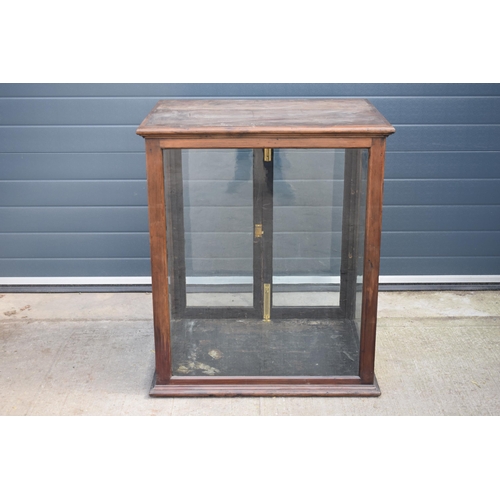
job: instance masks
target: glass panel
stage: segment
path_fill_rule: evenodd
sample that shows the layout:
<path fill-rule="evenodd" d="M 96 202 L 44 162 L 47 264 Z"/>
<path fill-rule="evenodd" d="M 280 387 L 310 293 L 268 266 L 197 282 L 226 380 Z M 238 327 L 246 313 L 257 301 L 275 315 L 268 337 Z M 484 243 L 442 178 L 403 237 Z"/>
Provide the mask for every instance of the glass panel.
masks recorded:
<path fill-rule="evenodd" d="M 168 251 L 171 311 L 172 358 L 173 376 L 336 376 L 357 375 L 359 368 L 359 321 L 363 252 L 367 157 L 366 152 L 359 150 L 274 150 L 274 190 L 266 186 L 261 152 L 255 155 L 249 150 L 165 150 Z M 266 230 L 261 241 L 272 236 L 273 250 L 266 255 L 254 251 L 253 192 L 265 192 L 265 205 L 273 195 L 274 232 Z M 264 303 L 253 305 L 253 259 L 265 268 L 271 261 L 274 267 L 273 298 L 270 321 L 263 321 Z M 178 292 L 184 285 L 187 291 L 183 305 Z M 257 179 L 264 179 L 253 184 L 253 170 Z M 264 217 L 272 216 L 269 209 Z"/>
<path fill-rule="evenodd" d="M 273 307 L 323 306 L 339 306 L 341 245 L 343 202 L 343 175 L 345 150 L 321 149 L 298 150 L 294 149 L 275 149 L 274 154 L 274 214 L 273 219 L 274 229 L 273 252 Z"/>
<path fill-rule="evenodd" d="M 182 150 L 183 226 L 186 284 L 186 307 L 253 307 L 253 185 L 252 181 L 253 151 L 248 149 L 200 150 Z"/>
<path fill-rule="evenodd" d="M 359 345 L 360 333 L 367 170 L 368 150 L 303 150 L 282 149 L 274 151 L 274 184 L 273 297 L 271 315 L 275 336 L 282 338 L 283 358 L 302 375 L 357 375 L 359 368 Z"/>

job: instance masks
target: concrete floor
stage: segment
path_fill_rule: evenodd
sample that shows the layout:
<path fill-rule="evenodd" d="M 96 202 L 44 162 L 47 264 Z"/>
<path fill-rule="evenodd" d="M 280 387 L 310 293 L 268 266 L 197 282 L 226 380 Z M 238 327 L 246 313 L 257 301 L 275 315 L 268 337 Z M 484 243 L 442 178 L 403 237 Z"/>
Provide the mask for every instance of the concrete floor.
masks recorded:
<path fill-rule="evenodd" d="M 148 394 L 154 369 L 154 356 L 151 295 L 135 293 L 43 294 L 0 294 L 0 415 L 418 415 L 500 415 L 500 291 L 476 292 L 388 292 L 380 294 L 376 364 L 376 373 L 383 396 L 376 398 L 150 398 Z"/>

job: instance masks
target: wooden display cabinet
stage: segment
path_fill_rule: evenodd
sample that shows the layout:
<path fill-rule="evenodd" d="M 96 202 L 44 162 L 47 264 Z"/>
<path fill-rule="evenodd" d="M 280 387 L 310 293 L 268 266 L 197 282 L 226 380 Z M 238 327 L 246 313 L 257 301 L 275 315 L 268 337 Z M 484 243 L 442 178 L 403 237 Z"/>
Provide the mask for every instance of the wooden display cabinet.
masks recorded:
<path fill-rule="evenodd" d="M 146 153 L 156 368 L 150 396 L 376 396 L 380 394 L 374 373 L 385 141 L 395 130 L 368 101 L 360 99 L 326 99 L 228 100 L 160 100 L 136 131 L 146 139 Z"/>

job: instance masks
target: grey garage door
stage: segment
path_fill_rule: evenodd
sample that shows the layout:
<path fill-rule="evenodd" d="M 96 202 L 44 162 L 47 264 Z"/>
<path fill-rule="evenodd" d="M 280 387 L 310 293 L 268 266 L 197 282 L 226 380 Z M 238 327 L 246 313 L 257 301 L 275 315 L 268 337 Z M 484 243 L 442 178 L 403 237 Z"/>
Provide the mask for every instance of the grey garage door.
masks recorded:
<path fill-rule="evenodd" d="M 367 97 L 396 128 L 396 133 L 388 139 L 381 272 L 386 281 L 405 281 L 408 277 L 423 276 L 433 280 L 495 280 L 500 276 L 500 84 L 195 84 L 1 84 L 0 92 L 0 283 L 139 283 L 148 281 L 150 273 L 144 147 L 143 139 L 135 135 L 135 129 L 158 100 L 163 98 L 242 97 Z"/>

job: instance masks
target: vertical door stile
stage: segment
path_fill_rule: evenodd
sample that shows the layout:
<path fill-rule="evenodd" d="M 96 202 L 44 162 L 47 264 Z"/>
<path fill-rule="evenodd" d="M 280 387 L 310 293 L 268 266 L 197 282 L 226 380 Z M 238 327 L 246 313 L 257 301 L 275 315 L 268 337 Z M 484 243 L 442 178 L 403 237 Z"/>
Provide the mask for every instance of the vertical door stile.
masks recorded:
<path fill-rule="evenodd" d="M 361 149 L 346 149 L 345 154 L 342 226 L 341 264 L 340 301 L 340 306 L 345 318 L 349 319 L 353 319 L 355 315 L 356 301 L 356 289 L 358 244 L 359 224 L 360 196 L 360 184 L 362 157 Z"/>
<path fill-rule="evenodd" d="M 262 318 L 263 314 L 263 238 L 264 235 L 262 225 L 263 212 L 262 207 L 263 202 L 264 170 L 264 158 L 262 149 L 253 149 L 253 219 L 254 227 L 253 264 L 254 284 L 253 291 L 254 309 L 258 317 Z"/>
<path fill-rule="evenodd" d="M 273 166 L 272 149 L 254 149 L 254 156 L 254 271 L 254 307 L 259 317 L 266 321 L 270 320 L 270 313 L 272 306 L 272 267 L 273 219 Z"/>
<path fill-rule="evenodd" d="M 267 147 L 264 151 L 264 160 L 263 164 L 264 174 L 262 209 L 263 243 L 262 247 L 263 251 L 263 281 L 264 297 L 263 318 L 265 322 L 271 320 L 273 289 L 273 211 L 274 163 L 274 151 Z"/>
<path fill-rule="evenodd" d="M 184 213 L 182 168 L 182 149 L 165 149 L 164 154 L 165 184 L 166 207 L 167 217 L 167 249 L 169 261 L 172 262 L 172 270 L 169 274 L 170 284 L 170 292 L 171 312 L 174 317 L 182 317 L 186 309 L 186 273 L 185 250 Z"/>

